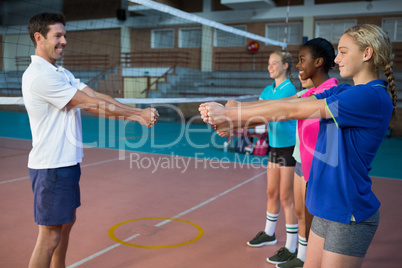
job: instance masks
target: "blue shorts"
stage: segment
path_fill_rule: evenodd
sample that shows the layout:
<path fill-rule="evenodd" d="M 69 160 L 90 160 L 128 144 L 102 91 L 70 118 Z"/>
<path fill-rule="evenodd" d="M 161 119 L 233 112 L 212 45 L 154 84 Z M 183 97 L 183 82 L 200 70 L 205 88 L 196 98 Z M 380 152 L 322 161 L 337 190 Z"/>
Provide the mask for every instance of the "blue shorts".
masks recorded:
<path fill-rule="evenodd" d="M 74 218 L 75 210 L 81 205 L 80 198 L 80 193 L 79 182 L 81 173 L 79 164 L 73 166 L 50 169 L 29 169 L 30 178 L 34 195 L 34 214 L 35 222 L 39 225 L 59 225 L 72 222 Z"/>
<path fill-rule="evenodd" d="M 303 177 L 303 174 L 301 164 L 300 162 L 296 161 L 295 167 L 295 171 L 294 171 L 299 177 Z"/>

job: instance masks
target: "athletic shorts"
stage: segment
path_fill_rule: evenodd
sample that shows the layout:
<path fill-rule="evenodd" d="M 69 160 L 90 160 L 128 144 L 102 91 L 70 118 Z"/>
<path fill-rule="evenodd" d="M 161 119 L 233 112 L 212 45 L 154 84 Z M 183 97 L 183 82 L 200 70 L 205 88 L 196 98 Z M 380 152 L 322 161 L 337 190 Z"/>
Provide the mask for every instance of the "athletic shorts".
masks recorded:
<path fill-rule="evenodd" d="M 311 229 L 315 234 L 325 239 L 324 246 L 324 250 L 344 255 L 360 257 L 364 257 L 375 234 L 379 223 L 379 217 L 380 219 L 379 210 L 375 214 L 362 222 L 358 223 L 353 221 L 349 224 L 341 223 L 327 220 L 314 216 Z"/>
<path fill-rule="evenodd" d="M 296 162 L 292 155 L 294 150 L 294 146 L 289 146 L 291 147 L 286 147 L 280 148 L 270 147 L 268 162 L 279 164 L 281 166 L 285 166 L 294 167 Z"/>
<path fill-rule="evenodd" d="M 79 182 L 81 173 L 79 163 L 78 165 L 52 169 L 29 169 L 30 176 L 34 195 L 34 214 L 35 222 L 39 225 L 58 225 L 73 222 L 75 210 L 81 205 L 80 198 L 80 193 Z"/>
<path fill-rule="evenodd" d="M 303 177 L 303 174 L 301 164 L 300 162 L 296 161 L 295 167 L 295 171 L 294 171 L 299 177 Z"/>

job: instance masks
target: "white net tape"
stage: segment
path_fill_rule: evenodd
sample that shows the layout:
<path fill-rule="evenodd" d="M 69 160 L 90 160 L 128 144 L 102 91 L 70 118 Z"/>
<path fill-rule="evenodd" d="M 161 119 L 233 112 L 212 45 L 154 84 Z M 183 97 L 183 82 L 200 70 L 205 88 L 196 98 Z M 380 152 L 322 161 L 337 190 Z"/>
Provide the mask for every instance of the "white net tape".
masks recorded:
<path fill-rule="evenodd" d="M 203 102 L 218 101 L 237 100 L 255 99 L 258 98 L 258 95 L 245 95 L 238 97 L 217 97 L 195 98 L 129 98 L 131 99 L 123 98 L 116 98 L 116 100 L 124 104 L 159 104 L 186 103 Z M 24 105 L 23 97 L 0 97 L 0 105 Z"/>

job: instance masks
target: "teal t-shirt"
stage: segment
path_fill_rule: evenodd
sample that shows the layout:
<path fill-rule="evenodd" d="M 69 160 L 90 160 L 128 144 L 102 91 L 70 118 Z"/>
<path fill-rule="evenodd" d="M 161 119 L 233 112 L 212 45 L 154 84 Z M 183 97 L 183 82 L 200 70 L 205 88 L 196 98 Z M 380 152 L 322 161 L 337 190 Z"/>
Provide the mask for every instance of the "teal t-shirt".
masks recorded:
<path fill-rule="evenodd" d="M 279 148 L 294 146 L 296 138 L 295 139 L 296 127 L 296 120 L 291 120 L 291 121 L 270 122 L 268 125 L 269 143 L 270 147 Z M 267 86 L 263 91 L 260 96 L 260 100 L 275 99 L 280 99 L 292 96 L 297 93 L 296 89 L 289 79 L 286 79 L 284 82 L 277 86 L 276 87 L 275 82 L 271 85 Z"/>

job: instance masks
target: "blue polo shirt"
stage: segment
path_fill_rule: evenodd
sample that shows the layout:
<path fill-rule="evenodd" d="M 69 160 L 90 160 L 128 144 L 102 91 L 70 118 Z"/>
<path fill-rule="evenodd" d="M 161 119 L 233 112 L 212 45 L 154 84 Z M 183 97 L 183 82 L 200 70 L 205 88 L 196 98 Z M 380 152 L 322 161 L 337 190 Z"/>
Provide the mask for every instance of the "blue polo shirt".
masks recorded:
<path fill-rule="evenodd" d="M 306 200 L 306 206 L 313 215 L 329 220 L 342 223 L 350 223 L 351 215 L 355 217 L 356 222 L 360 222 L 372 216 L 380 207 L 380 203 L 371 188 L 372 182 L 368 174 L 371 169 L 371 164 L 384 137 L 388 128 L 393 108 L 392 102 L 387 92 L 387 82 L 382 80 L 375 80 L 363 85 L 352 86 L 345 84 L 335 87 L 314 96 L 318 99 L 326 99 L 327 109 L 331 112 L 333 119 L 320 119 L 320 127 L 310 174 Z"/>
<path fill-rule="evenodd" d="M 295 135 L 296 131 L 296 120 L 287 121 L 273 122 L 268 123 L 269 145 L 275 148 L 280 148 L 294 146 L 296 141 Z M 286 79 L 286 80 L 276 87 L 275 86 L 275 82 L 264 89 L 259 98 L 262 100 L 273 99 L 280 99 L 292 96 L 297 93 L 295 88 L 290 79 Z"/>

